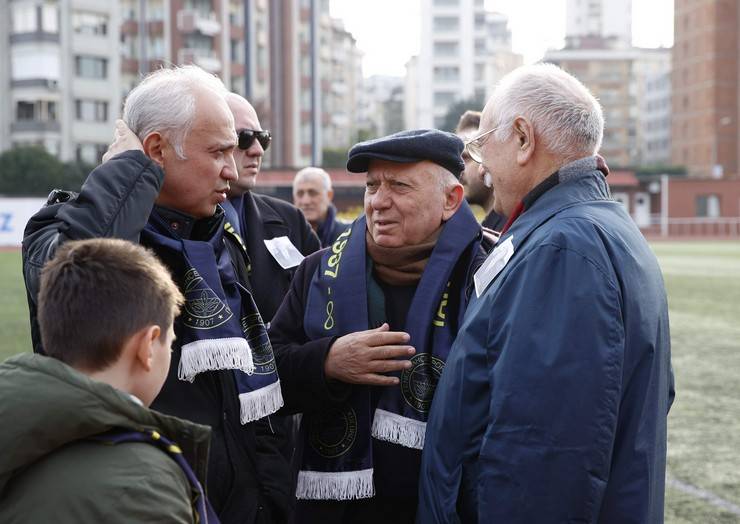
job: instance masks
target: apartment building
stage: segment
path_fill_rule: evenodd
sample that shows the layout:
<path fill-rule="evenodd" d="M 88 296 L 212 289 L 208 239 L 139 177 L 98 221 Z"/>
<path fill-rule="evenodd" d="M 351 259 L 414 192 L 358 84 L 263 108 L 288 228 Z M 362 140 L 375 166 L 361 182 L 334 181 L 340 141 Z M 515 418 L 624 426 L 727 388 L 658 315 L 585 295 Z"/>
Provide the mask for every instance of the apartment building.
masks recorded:
<path fill-rule="evenodd" d="M 0 3 L 0 39 L 7 44 L 0 47 L 0 79 L 3 96 L 0 106 L 0 151 L 18 146 L 40 145 L 64 161 L 97 162 L 107 148 L 120 104 L 120 90 L 110 88 L 120 84 L 119 21 L 117 4 L 90 0 L 10 0 Z"/>

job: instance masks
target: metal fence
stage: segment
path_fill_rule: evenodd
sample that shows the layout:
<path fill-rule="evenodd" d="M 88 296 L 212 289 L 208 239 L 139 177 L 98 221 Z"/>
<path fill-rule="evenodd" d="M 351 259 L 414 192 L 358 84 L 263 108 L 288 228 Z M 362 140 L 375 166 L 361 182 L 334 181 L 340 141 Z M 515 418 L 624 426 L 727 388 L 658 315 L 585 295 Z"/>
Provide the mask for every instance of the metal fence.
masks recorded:
<path fill-rule="evenodd" d="M 651 215 L 650 225 L 640 228 L 644 235 L 650 237 L 676 238 L 700 237 L 714 238 L 740 239 L 740 217 L 719 217 L 709 218 L 705 217 L 683 218 L 667 218 L 660 215 Z"/>

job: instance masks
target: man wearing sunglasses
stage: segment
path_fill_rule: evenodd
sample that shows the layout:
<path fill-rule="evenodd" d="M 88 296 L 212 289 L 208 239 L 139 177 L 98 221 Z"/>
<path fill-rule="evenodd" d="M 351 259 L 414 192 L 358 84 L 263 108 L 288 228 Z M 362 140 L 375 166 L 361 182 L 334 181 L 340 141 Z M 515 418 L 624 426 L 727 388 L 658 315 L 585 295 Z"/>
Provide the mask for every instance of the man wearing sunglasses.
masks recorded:
<path fill-rule="evenodd" d="M 271 142 L 271 132 L 262 129 L 255 109 L 246 99 L 235 93 L 229 93 L 226 98 L 233 115 L 238 140 L 234 155 L 238 177 L 230 186 L 229 199 L 224 207 L 230 224 L 241 235 L 245 249 L 250 261 L 249 280 L 256 303 L 265 323 L 269 324 L 288 290 L 295 269 L 302 259 L 297 256 L 286 264 L 281 254 L 292 245 L 304 257 L 320 249 L 319 241 L 301 211 L 289 203 L 270 196 L 258 194 L 254 192 L 263 157 Z M 264 240 L 277 240 L 268 246 Z"/>
<path fill-rule="evenodd" d="M 468 153 L 493 179 L 495 210 L 509 217 L 495 249 L 474 276 L 475 290 L 436 391 L 428 423 L 420 477 L 419 522 L 503 522 L 515 524 L 551 522 L 628 523 L 663 523 L 667 416 L 673 397 L 667 300 L 660 268 L 647 242 L 623 207 L 611 198 L 603 164 L 596 154 L 602 142 L 604 122 L 600 105 L 583 84 L 551 63 L 521 67 L 503 78 L 481 113 L 481 132 L 466 144 Z"/>

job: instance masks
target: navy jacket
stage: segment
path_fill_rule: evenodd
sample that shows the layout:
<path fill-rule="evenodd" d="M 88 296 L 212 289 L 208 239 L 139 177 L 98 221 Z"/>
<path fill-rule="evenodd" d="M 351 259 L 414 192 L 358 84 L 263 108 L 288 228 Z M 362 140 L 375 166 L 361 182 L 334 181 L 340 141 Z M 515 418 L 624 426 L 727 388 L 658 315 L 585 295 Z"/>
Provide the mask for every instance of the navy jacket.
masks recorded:
<path fill-rule="evenodd" d="M 230 199 L 231 209 L 225 206 L 228 221 L 234 222 L 244 241 L 249 259 L 249 282 L 254 298 L 264 322 L 269 325 L 289 288 L 296 268 L 283 269 L 269 252 L 263 241 L 286 235 L 290 241 L 305 257 L 320 249 L 319 240 L 300 210 L 288 202 L 266 195 L 259 194 L 249 191 L 240 196 Z M 238 208 L 241 212 L 240 216 L 235 216 Z"/>
<path fill-rule="evenodd" d="M 660 268 L 646 241 L 622 207 L 610 198 L 608 185 L 591 157 L 567 165 L 549 180 L 545 190 L 500 238 L 494 256 L 511 242 L 513 255 L 479 298 L 474 295 L 436 391 L 427 429 L 420 479 L 419 522 L 592 523 L 661 523 L 663 519 L 667 415 L 673 396 L 667 302 Z"/>

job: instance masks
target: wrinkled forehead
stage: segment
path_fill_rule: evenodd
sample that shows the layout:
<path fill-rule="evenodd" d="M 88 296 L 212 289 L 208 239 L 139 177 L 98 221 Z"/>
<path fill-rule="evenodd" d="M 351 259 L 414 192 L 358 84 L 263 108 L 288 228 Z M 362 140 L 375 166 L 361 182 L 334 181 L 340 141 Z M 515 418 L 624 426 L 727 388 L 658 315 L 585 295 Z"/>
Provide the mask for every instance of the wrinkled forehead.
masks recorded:
<path fill-rule="evenodd" d="M 403 179 L 414 180 L 423 183 L 427 181 L 431 183 L 434 179 L 433 174 L 441 168 L 433 162 L 427 160 L 416 162 L 402 163 L 376 159 L 372 159 L 369 164 L 367 175 L 367 179 Z"/>
<path fill-rule="evenodd" d="M 295 191 L 304 190 L 314 190 L 321 193 L 326 192 L 323 182 L 319 176 L 310 174 L 308 175 L 302 175 L 299 179 L 295 181 L 293 186 Z"/>
<path fill-rule="evenodd" d="M 234 118 L 225 101 L 223 98 L 212 94 L 201 94 L 201 96 L 196 96 L 196 105 L 195 118 L 193 122 L 193 131 L 203 133 L 213 133 L 222 136 L 227 136 L 235 140 L 234 125 Z"/>

